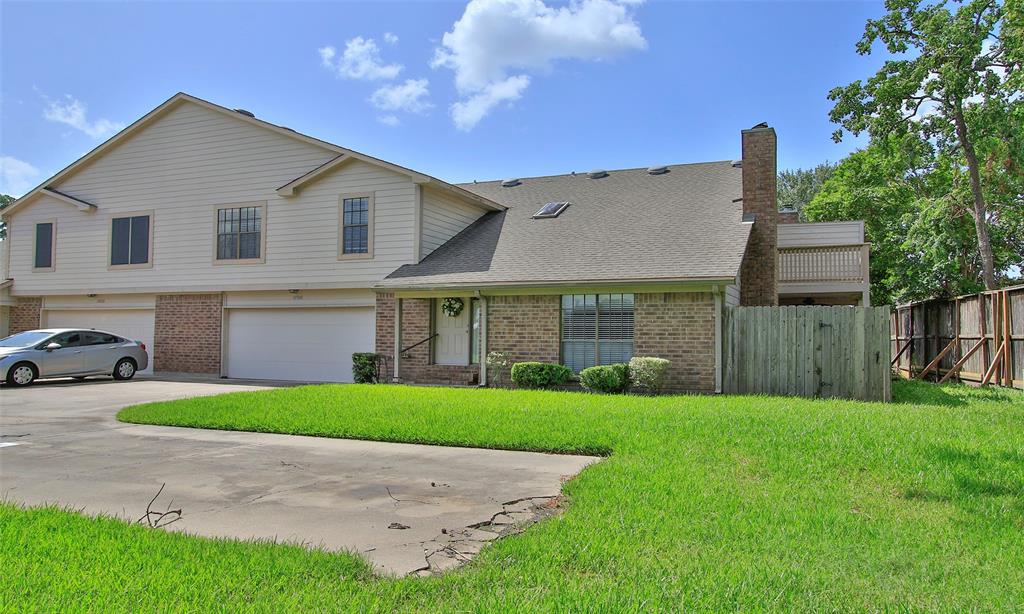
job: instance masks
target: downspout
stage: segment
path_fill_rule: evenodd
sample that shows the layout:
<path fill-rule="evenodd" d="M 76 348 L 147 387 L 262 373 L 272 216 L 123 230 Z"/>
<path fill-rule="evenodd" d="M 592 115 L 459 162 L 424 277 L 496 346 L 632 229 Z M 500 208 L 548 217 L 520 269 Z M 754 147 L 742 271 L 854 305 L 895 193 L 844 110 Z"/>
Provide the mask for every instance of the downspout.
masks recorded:
<path fill-rule="evenodd" d="M 402 299 L 396 295 L 394 297 L 394 306 L 395 310 L 394 317 L 393 370 L 393 383 L 400 383 L 400 367 L 402 339 Z"/>
<path fill-rule="evenodd" d="M 476 291 L 476 295 L 480 303 L 479 358 L 478 356 L 480 370 L 479 387 L 487 387 L 487 364 L 486 360 L 487 354 L 487 332 L 488 310 L 488 302 L 487 297 Z"/>
<path fill-rule="evenodd" d="M 723 351 L 722 342 L 722 323 L 723 313 L 722 286 L 715 286 L 713 291 L 714 301 L 714 334 L 715 356 L 715 394 L 722 394 L 723 369 L 722 360 Z"/>

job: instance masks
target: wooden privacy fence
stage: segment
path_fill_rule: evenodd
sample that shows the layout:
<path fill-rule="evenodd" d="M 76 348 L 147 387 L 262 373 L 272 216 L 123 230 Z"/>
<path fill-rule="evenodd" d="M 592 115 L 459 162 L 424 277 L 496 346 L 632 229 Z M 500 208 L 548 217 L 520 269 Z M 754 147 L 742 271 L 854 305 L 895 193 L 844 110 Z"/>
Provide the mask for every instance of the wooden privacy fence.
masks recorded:
<path fill-rule="evenodd" d="M 1024 285 L 950 299 L 935 299 L 899 306 L 892 318 L 891 348 L 893 366 L 904 377 L 943 382 L 953 379 L 984 384 L 990 383 L 1008 387 L 1024 388 Z"/>
<path fill-rule="evenodd" d="M 767 394 L 827 398 L 834 397 L 888 402 L 891 398 L 890 349 L 890 307 L 814 306 L 783 306 L 779 307 L 732 307 L 725 310 L 723 321 L 723 391 L 735 394 Z"/>

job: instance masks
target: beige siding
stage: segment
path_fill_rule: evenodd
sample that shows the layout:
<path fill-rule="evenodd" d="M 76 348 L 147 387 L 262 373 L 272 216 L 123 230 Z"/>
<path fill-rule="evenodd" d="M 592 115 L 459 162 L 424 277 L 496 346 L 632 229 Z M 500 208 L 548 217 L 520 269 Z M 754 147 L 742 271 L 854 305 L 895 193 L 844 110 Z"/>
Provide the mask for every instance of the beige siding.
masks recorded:
<path fill-rule="evenodd" d="M 484 210 L 476 206 L 458 200 L 446 194 L 426 188 L 422 192 L 422 205 L 420 259 L 426 256 L 484 214 Z"/>
<path fill-rule="evenodd" d="M 408 177 L 361 161 L 353 161 L 287 199 L 276 196 L 275 189 L 334 157 L 335 153 L 191 104 L 183 104 L 54 188 L 99 206 L 96 212 L 82 212 L 47 196 L 11 216 L 10 267 L 17 295 L 240 290 L 369 286 L 402 264 L 414 262 L 415 187 Z M 266 262 L 258 264 L 214 264 L 214 218 L 217 205 L 265 201 Z M 153 268 L 108 271 L 110 221 L 113 216 L 142 211 L 153 211 Z M 374 258 L 338 261 L 339 195 L 371 192 L 375 196 Z M 31 272 L 33 223 L 57 217 L 56 271 L 44 273 Z"/>
<path fill-rule="evenodd" d="M 777 246 L 780 248 L 860 244 L 864 242 L 864 230 L 862 221 L 852 221 L 848 222 L 835 222 L 784 224 L 778 226 Z"/>
<path fill-rule="evenodd" d="M 730 307 L 735 307 L 740 305 L 740 289 L 738 284 L 736 285 L 728 285 L 725 289 L 725 306 Z"/>

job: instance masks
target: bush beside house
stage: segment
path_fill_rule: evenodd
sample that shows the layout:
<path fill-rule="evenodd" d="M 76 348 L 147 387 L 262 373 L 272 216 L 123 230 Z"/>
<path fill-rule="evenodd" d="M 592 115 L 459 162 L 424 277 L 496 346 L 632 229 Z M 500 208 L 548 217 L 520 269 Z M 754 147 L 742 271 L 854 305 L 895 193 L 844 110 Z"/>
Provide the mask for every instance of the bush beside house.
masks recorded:
<path fill-rule="evenodd" d="M 361 352 L 352 354 L 353 383 L 379 383 L 379 364 L 382 358 L 381 355 L 374 353 L 363 353 Z"/>
<path fill-rule="evenodd" d="M 520 362 L 513 365 L 511 371 L 511 380 L 518 386 L 528 388 L 541 388 L 561 386 L 568 382 L 572 374 L 571 370 L 564 365 L 535 362 Z"/>
<path fill-rule="evenodd" d="M 610 365 L 601 365 L 583 369 L 580 373 L 580 383 L 583 388 L 591 392 L 602 393 L 621 393 L 626 391 L 630 384 L 628 364 L 621 363 Z"/>
<path fill-rule="evenodd" d="M 651 394 L 659 394 L 663 388 L 667 369 L 671 361 L 665 359 L 653 357 L 633 357 L 628 364 L 630 382 L 634 391 L 645 392 Z"/>

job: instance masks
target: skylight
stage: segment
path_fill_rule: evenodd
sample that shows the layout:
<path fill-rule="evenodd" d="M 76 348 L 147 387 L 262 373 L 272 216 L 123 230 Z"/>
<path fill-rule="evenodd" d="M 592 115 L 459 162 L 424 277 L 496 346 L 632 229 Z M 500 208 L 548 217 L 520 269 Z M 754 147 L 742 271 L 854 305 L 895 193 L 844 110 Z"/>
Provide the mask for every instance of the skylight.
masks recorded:
<path fill-rule="evenodd" d="M 538 212 L 534 214 L 533 218 L 553 218 L 559 215 L 569 206 L 570 202 L 548 202 Z"/>

